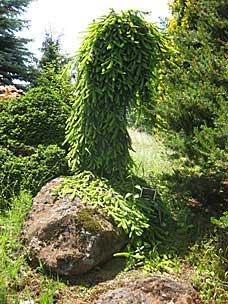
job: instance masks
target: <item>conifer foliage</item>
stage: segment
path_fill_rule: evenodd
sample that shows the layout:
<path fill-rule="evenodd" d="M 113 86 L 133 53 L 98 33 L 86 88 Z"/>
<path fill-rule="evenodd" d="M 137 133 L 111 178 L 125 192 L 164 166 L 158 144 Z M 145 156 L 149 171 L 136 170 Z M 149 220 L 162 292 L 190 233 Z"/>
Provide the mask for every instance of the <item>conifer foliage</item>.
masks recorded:
<path fill-rule="evenodd" d="M 53 34 L 46 31 L 45 35 L 41 50 L 42 54 L 42 56 L 39 62 L 39 67 L 43 70 L 51 66 L 53 67 L 55 73 L 60 73 L 63 67 L 67 62 L 67 57 L 62 54 L 61 53 L 60 39 L 59 38 L 55 38 Z"/>
<path fill-rule="evenodd" d="M 29 68 L 28 64 L 30 60 L 31 55 L 26 48 L 26 44 L 30 40 L 17 36 L 16 33 L 22 30 L 26 25 L 26 21 L 22 20 L 19 16 L 23 13 L 31 1 L 32 0 L 1 0 L 0 3 L 0 83 L 7 84 L 12 84 L 14 79 L 25 80 L 25 81 L 30 79 L 29 72 Z"/>
<path fill-rule="evenodd" d="M 131 141 L 127 129 L 126 113 L 129 106 L 150 101 L 152 93 L 151 84 L 153 72 L 158 60 L 163 39 L 155 26 L 146 22 L 142 13 L 135 11 L 129 11 L 118 14 L 112 9 L 109 14 L 92 23 L 89 28 L 88 33 L 83 42 L 77 58 L 77 94 L 72 113 L 67 125 L 67 141 L 70 146 L 69 158 L 73 169 L 89 170 L 98 175 L 108 177 L 120 177 L 126 175 L 132 164 L 129 152 Z"/>
<path fill-rule="evenodd" d="M 228 77 L 227 61 L 228 51 L 227 41 L 228 35 L 228 23 L 227 19 L 228 7 L 227 1 L 223 0 L 219 1 L 211 0 L 175 0 L 172 4 L 173 17 L 168 24 L 169 31 L 172 35 L 176 51 L 170 58 L 162 72 L 162 77 L 159 110 L 168 131 L 173 131 L 177 134 L 181 134 L 187 152 L 190 157 L 201 162 L 202 161 L 213 167 L 218 159 L 220 170 L 224 167 L 228 146 L 227 148 L 228 129 L 227 131 L 228 111 L 227 95 Z"/>
<path fill-rule="evenodd" d="M 161 72 L 160 93 L 158 105 L 160 124 L 171 137 L 172 148 L 185 156 L 186 166 L 182 169 L 184 177 L 183 182 L 191 196 L 195 198 L 208 208 L 209 207 L 215 211 L 227 209 L 227 187 L 228 131 L 228 70 L 227 66 L 228 50 L 227 40 L 228 36 L 228 2 L 224 0 L 174 0 L 172 4 L 173 17 L 168 24 L 168 29 L 173 38 L 173 43 L 175 51 L 165 63 Z"/>

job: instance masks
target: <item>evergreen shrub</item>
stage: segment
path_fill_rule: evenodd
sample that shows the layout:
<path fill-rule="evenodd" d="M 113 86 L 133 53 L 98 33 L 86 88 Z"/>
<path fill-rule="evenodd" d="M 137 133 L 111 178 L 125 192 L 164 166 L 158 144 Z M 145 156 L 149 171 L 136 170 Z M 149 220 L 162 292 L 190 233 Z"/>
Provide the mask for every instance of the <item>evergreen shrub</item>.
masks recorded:
<path fill-rule="evenodd" d="M 22 189 L 30 190 L 34 196 L 44 183 L 53 178 L 58 176 L 67 174 L 68 170 L 66 158 L 66 151 L 56 145 L 50 145 L 46 146 L 42 145 L 38 145 L 37 147 L 30 147 L 30 155 L 22 156 L 17 156 L 8 149 L 0 147 L 0 209 L 10 204 L 9 198 L 18 193 Z"/>
<path fill-rule="evenodd" d="M 69 110 L 58 90 L 55 90 L 46 86 L 41 86 L 30 90 L 26 95 L 12 100 L 0 101 L 0 145 L 14 151 L 14 154 L 23 155 L 22 151 L 15 151 L 15 149 L 18 145 L 35 146 L 41 144 L 45 145 L 56 144 L 61 146 L 64 140 L 65 130 L 65 125 L 69 114 Z"/>
<path fill-rule="evenodd" d="M 70 110 L 69 96 L 65 94 L 63 85 L 62 90 L 56 85 L 55 87 L 53 82 L 49 81 L 38 87 L 30 89 L 24 96 L 9 100 L 1 100 L 0 104 L 0 191 L 2 204 L 13 194 L 17 194 L 21 187 L 31 190 L 34 195 L 46 181 L 60 175 L 66 174 L 68 169 L 66 158 L 67 146 L 62 144 L 65 136 L 65 126 Z"/>
<path fill-rule="evenodd" d="M 175 0 L 171 5 L 173 16 L 168 23 L 168 30 L 173 39 L 169 42 L 174 46 L 175 51 L 171 52 L 160 72 L 160 80 L 157 109 L 158 125 L 169 136 L 173 150 L 176 150 L 187 159 L 185 166 L 189 168 L 183 173 L 187 173 L 192 181 L 197 180 L 199 184 L 193 184 L 191 195 L 195 195 L 194 189 L 198 189 L 197 200 L 204 196 L 204 205 L 219 210 L 221 205 L 225 207 L 227 200 L 224 194 L 222 204 L 220 199 L 214 199 L 214 194 L 217 193 L 216 198 L 222 194 L 220 190 L 227 178 L 228 138 L 228 124 L 227 81 L 228 77 L 227 60 L 227 32 L 228 24 L 224 14 L 228 9 L 227 1 L 203 0 L 196 1 L 192 0 L 187 1 Z"/>

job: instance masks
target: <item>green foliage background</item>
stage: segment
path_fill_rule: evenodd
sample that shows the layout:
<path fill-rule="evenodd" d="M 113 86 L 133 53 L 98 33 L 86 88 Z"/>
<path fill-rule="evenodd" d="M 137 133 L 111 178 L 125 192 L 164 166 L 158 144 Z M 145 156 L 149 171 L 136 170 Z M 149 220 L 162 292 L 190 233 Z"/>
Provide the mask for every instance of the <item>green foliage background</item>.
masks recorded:
<path fill-rule="evenodd" d="M 65 128 L 65 123 L 68 117 L 69 111 L 57 89 L 55 90 L 49 86 L 42 86 L 30 90 L 26 95 L 16 99 L 1 102 L 0 139 L 0 144 L 11 150 L 15 150 L 20 145 L 36 146 L 39 144 L 43 144 L 47 145 L 52 144 L 56 144 L 61 145 L 64 140 Z M 18 153 L 23 155 L 23 151 L 19 151 Z"/>
<path fill-rule="evenodd" d="M 63 68 L 66 64 L 68 60 L 66 55 L 61 54 L 61 49 L 60 38 L 55 38 L 53 33 L 46 32 L 45 35 L 41 50 L 42 54 L 42 56 L 40 60 L 39 61 L 38 65 L 41 70 L 44 70 L 51 65 L 54 68 L 54 72 L 57 74 L 61 73 L 61 72 Z"/>
<path fill-rule="evenodd" d="M 228 11 L 228 6 L 226 1 L 213 1 L 203 0 L 197 1 L 193 0 L 183 1 L 175 0 L 172 5 L 172 9 L 174 18 L 169 21 L 168 26 L 169 33 L 173 36 L 173 44 L 175 48 L 174 52 L 170 54 L 170 58 L 165 63 L 160 75 L 160 86 L 158 110 L 160 117 L 160 124 L 165 126 L 166 130 L 179 134 L 183 141 L 184 151 L 188 153 L 188 156 L 196 161 L 210 161 L 210 167 L 214 161 L 221 159 L 224 161 L 227 154 L 227 147 L 228 131 L 227 126 L 228 116 L 227 90 L 228 80 L 227 57 L 227 35 L 228 23 L 224 13 Z"/>
<path fill-rule="evenodd" d="M 9 150 L 0 146 L 0 190 L 1 194 L 0 201 L 0 209 L 10 205 L 10 199 L 13 195 L 17 195 L 21 189 L 28 189 L 34 196 L 44 183 L 51 179 L 60 175 L 65 175 L 68 173 L 68 169 L 66 157 L 66 151 L 62 148 L 56 145 L 50 145 L 46 146 L 42 145 L 38 145 L 36 148 L 30 147 L 28 155 L 21 155 L 17 156 Z"/>
<path fill-rule="evenodd" d="M 156 112 L 157 112 L 157 125 L 163 135 L 170 140 L 170 144 L 177 153 L 186 159 L 182 182 L 187 180 L 187 186 L 192 183 L 191 195 L 198 199 L 204 198 L 205 204 L 219 210 L 221 203 L 225 209 L 227 204 L 226 191 L 221 192 L 222 182 L 227 179 L 228 140 L 228 96 L 227 92 L 228 82 L 227 54 L 228 49 L 227 42 L 228 24 L 226 16 L 228 9 L 227 1 L 201 0 L 187 0 L 183 1 L 177 0 L 172 2 L 173 17 L 168 21 L 167 28 L 171 39 L 168 59 L 163 62 L 160 70 Z"/>

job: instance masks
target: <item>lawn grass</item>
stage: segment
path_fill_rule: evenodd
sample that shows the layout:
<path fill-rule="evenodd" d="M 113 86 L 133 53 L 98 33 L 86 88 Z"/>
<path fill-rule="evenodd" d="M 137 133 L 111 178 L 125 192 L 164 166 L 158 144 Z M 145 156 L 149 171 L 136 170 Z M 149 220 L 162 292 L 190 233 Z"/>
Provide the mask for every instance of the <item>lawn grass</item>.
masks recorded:
<path fill-rule="evenodd" d="M 0 255 L 1 259 L 0 268 L 1 277 L 0 284 L 0 302 L 5 303 L 11 302 L 14 303 L 17 298 L 16 291 L 23 283 L 24 279 L 24 274 L 30 271 L 28 267 L 25 272 L 26 265 L 24 256 L 25 256 L 22 244 L 21 245 L 20 238 L 21 226 L 25 215 L 29 207 L 30 207 L 32 198 L 30 194 L 26 192 L 21 192 L 20 196 L 12 198 L 13 209 L 5 210 L 1 212 L 0 221 Z"/>

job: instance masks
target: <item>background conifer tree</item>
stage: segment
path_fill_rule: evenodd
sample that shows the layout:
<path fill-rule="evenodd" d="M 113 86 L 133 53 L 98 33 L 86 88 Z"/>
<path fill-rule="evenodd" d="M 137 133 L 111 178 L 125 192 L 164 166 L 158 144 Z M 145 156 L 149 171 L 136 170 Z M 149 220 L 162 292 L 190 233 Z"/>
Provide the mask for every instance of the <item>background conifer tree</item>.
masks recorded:
<path fill-rule="evenodd" d="M 171 5 L 173 17 L 168 23 L 168 30 L 172 38 L 172 42 L 175 50 L 166 61 L 161 69 L 158 105 L 159 118 L 160 124 L 171 137 L 172 148 L 185 156 L 189 179 L 192 185 L 192 196 L 203 199 L 208 204 L 218 208 L 220 203 L 225 206 L 227 202 L 225 185 L 223 181 L 227 179 L 228 139 L 228 67 L 227 63 L 228 53 L 227 39 L 228 35 L 228 2 L 224 0 L 219 1 L 211 0 L 174 0 Z M 193 175 L 197 183 L 193 184 Z"/>
<path fill-rule="evenodd" d="M 58 38 L 54 38 L 53 34 L 50 32 L 46 32 L 45 35 L 43 43 L 41 48 L 42 56 L 39 62 L 39 68 L 44 69 L 51 66 L 54 68 L 55 73 L 59 73 L 62 69 L 63 66 L 68 62 L 67 57 L 62 54 L 61 51 L 60 39 Z"/>
<path fill-rule="evenodd" d="M 18 36 L 17 32 L 21 31 L 27 24 L 27 22 L 19 17 L 25 10 L 31 1 L 32 0 L 1 0 L 0 3 L 0 83 L 7 84 L 12 84 L 14 80 L 22 80 L 26 81 L 31 79 L 31 68 L 29 67 L 31 60 L 31 53 L 27 49 L 26 45 L 29 40 Z"/>
<path fill-rule="evenodd" d="M 177 0 L 172 3 L 173 18 L 169 23 L 168 28 L 173 37 L 173 42 L 176 52 L 170 56 L 170 61 L 166 61 L 166 66 L 162 71 L 160 93 L 160 98 L 162 101 L 159 105 L 160 114 L 165 122 L 167 131 L 173 131 L 181 136 L 184 141 L 184 145 L 190 157 L 207 159 L 208 154 L 214 149 L 225 149 L 227 138 L 227 101 L 228 73 L 227 64 L 228 48 L 227 44 L 228 32 L 228 22 L 226 17 L 228 12 L 228 5 L 227 1 L 201 0 L 197 1 L 193 0 Z"/>

